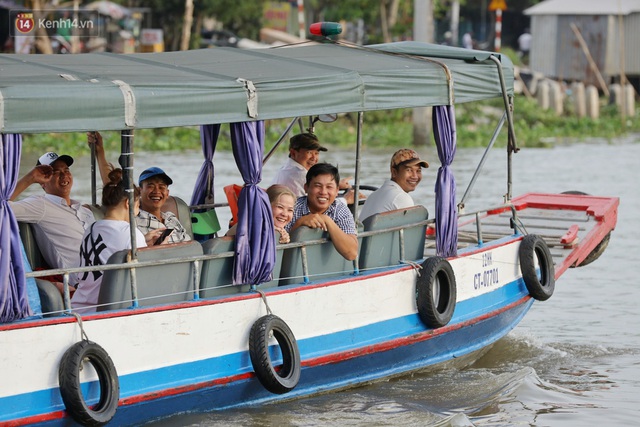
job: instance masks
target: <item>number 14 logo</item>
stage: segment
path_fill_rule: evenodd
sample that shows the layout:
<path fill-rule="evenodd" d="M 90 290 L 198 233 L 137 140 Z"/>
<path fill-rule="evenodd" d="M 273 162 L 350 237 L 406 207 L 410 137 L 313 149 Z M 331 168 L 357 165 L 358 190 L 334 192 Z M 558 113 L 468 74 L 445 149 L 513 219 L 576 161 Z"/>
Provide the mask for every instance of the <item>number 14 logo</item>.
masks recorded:
<path fill-rule="evenodd" d="M 34 27 L 34 23 L 33 14 L 29 13 L 21 13 L 17 15 L 15 22 L 16 29 L 21 33 L 26 34 L 32 31 Z"/>

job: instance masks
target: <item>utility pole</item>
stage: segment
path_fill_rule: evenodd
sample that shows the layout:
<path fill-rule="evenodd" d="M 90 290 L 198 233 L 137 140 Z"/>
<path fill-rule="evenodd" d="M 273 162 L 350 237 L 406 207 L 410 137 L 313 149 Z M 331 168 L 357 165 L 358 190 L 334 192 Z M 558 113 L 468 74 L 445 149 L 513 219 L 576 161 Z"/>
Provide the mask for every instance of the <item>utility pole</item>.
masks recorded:
<path fill-rule="evenodd" d="M 433 5 L 432 0 L 414 0 L 414 40 L 420 42 L 433 43 L 434 24 L 433 17 Z M 412 117 L 413 121 L 413 146 L 422 146 L 427 145 L 431 131 L 431 107 L 421 107 L 419 108 L 414 108 Z"/>
<path fill-rule="evenodd" d="M 451 42 L 452 46 L 459 46 L 459 20 L 460 4 L 458 0 L 454 0 L 451 4 L 451 12 L 450 30 L 452 34 L 452 38 Z"/>

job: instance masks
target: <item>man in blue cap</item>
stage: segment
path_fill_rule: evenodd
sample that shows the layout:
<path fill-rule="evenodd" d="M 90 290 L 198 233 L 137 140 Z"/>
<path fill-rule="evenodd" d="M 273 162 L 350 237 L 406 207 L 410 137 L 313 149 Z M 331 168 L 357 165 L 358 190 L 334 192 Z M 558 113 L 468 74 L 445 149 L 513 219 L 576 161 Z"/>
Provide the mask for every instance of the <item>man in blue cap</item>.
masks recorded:
<path fill-rule="evenodd" d="M 150 167 L 141 173 L 139 179 L 139 184 L 141 193 L 140 202 L 140 212 L 136 218 L 137 227 L 145 235 L 151 231 L 164 228 L 173 230 L 164 241 L 170 243 L 175 243 L 192 240 L 174 213 L 167 211 L 163 212 L 162 208 L 169 196 L 169 187 L 173 182 L 171 178 L 159 167 Z"/>
<path fill-rule="evenodd" d="M 192 240 L 175 214 L 169 211 L 162 212 L 162 208 L 169 197 L 169 186 L 174 182 L 160 167 L 150 167 L 141 173 L 139 179 L 139 185 L 141 193 L 140 202 L 140 211 L 136 219 L 137 227 L 147 238 L 147 243 L 154 241 L 162 234 L 160 230 L 155 234 L 149 233 L 158 230 L 171 229 L 171 232 L 162 243 L 175 243 Z M 106 159 L 102 137 L 98 131 L 87 133 L 89 145 L 95 145 L 97 162 L 104 185 L 109 182 L 108 175 L 112 167 Z"/>

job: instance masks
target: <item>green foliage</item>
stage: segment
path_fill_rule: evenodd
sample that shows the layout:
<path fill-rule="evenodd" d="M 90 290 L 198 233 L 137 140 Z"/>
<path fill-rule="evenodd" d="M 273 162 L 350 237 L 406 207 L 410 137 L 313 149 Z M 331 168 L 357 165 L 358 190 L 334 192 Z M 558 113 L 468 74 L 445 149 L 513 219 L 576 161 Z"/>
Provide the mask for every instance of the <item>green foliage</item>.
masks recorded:
<path fill-rule="evenodd" d="M 524 147 L 544 147 L 561 141 L 582 140 L 595 137 L 610 139 L 629 133 L 640 132 L 640 112 L 637 108 L 636 116 L 622 120 L 615 106 L 606 105 L 602 107 L 600 119 L 578 118 L 569 111 L 560 117 L 551 111 L 540 109 L 536 101 L 519 95 L 515 100 L 514 122 L 518 146 Z M 460 104 L 456 106 L 457 139 L 459 147 L 471 147 L 486 146 L 494 132 L 502 113 L 502 100 L 496 99 L 490 101 Z M 371 147 L 398 147 L 410 144 L 413 138 L 412 109 L 366 112 L 364 116 L 363 145 Z M 135 130 L 134 146 L 136 151 L 174 151 L 200 149 L 199 127 L 160 128 Z M 25 135 L 23 150 L 38 153 L 49 151 L 74 155 L 87 153 L 86 135 L 81 133 L 55 134 Z M 355 146 L 357 139 L 357 113 L 341 115 L 335 123 L 315 123 L 315 132 L 328 144 L 336 146 Z M 268 120 L 265 125 L 267 150 L 276 142 L 289 123 L 289 120 Z M 120 149 L 119 132 L 102 132 L 105 147 L 109 153 L 117 153 Z M 223 150 L 230 150 L 231 146 L 228 128 L 223 125 L 217 148 Z M 496 142 L 499 147 L 507 144 L 507 128 L 505 124 Z M 292 132 L 298 132 L 297 125 Z"/>

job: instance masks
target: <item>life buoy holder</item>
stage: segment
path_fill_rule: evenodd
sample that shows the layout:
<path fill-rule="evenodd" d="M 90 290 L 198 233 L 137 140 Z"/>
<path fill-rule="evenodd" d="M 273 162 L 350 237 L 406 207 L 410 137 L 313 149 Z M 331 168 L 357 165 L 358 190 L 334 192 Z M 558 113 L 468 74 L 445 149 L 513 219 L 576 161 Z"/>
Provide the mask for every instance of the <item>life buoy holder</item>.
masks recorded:
<path fill-rule="evenodd" d="M 519 258 L 521 271 L 523 280 L 531 297 L 540 301 L 544 301 L 550 298 L 554 292 L 555 284 L 555 269 L 551 254 L 547 245 L 543 238 L 538 235 L 531 234 L 524 236 L 519 248 Z"/>
<path fill-rule="evenodd" d="M 67 411 L 77 422 L 85 426 L 100 426 L 109 422 L 115 415 L 119 400 L 119 381 L 115 367 L 107 352 L 99 345 L 86 339 L 73 345 L 64 353 L 59 368 L 59 386 L 61 395 Z M 97 404 L 89 406 L 85 400 L 81 388 L 80 375 L 83 365 L 88 362 L 93 366 L 98 376 L 100 391 L 99 400 Z"/>
<path fill-rule="evenodd" d="M 448 324 L 452 318 L 455 309 L 457 296 L 456 283 L 454 272 L 449 262 L 444 258 L 435 256 L 427 259 L 422 263 L 422 270 L 416 282 L 416 295 L 417 307 L 419 316 L 425 325 L 431 328 L 439 328 Z"/>
<path fill-rule="evenodd" d="M 263 386 L 269 391 L 276 394 L 284 394 L 294 389 L 299 382 L 301 370 L 301 363 L 300 354 L 295 337 L 286 323 L 280 318 L 272 314 L 268 314 L 258 319 L 251 328 L 249 339 L 249 349 L 251 361 L 256 375 Z M 273 364 L 269 350 L 269 340 L 271 336 L 275 338 L 280 348 L 282 356 L 282 364 L 276 368 Z"/>

